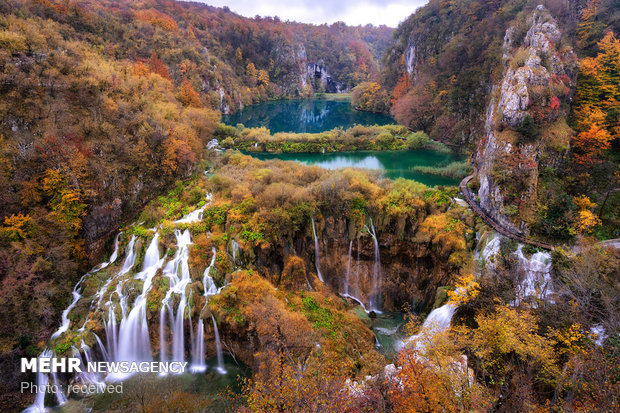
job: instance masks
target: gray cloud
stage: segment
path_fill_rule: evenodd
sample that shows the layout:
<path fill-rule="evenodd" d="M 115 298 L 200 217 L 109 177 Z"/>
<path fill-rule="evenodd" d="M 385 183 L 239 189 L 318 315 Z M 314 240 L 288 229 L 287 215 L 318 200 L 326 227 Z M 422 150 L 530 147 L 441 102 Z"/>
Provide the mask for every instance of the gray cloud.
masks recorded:
<path fill-rule="evenodd" d="M 384 24 L 391 27 L 395 27 L 421 6 L 425 4 L 428 0 L 305 0 L 293 1 L 271 0 L 198 0 L 204 3 L 218 7 L 228 6 L 231 10 L 241 15 L 249 17 L 259 16 L 277 16 L 282 20 L 287 20 L 318 24 L 343 21 L 349 25 L 360 25 L 370 24 L 379 25 Z"/>

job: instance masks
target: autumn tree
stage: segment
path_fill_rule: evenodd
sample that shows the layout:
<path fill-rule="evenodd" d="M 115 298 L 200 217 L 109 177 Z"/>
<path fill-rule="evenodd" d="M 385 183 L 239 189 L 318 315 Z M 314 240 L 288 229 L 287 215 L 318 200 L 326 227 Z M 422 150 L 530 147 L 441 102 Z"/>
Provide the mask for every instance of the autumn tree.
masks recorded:
<path fill-rule="evenodd" d="M 148 62 L 149 69 L 154 73 L 158 74 L 164 78 L 170 80 L 170 76 L 169 73 L 168 68 L 160 58 L 153 52 Z"/>
<path fill-rule="evenodd" d="M 202 106 L 202 104 L 200 99 L 200 95 L 196 92 L 190 82 L 186 80 L 184 80 L 181 85 L 179 90 L 179 94 L 178 96 L 183 105 L 198 108 Z"/>
<path fill-rule="evenodd" d="M 269 84 L 269 75 L 267 71 L 262 69 L 258 71 L 257 79 L 259 84 L 266 86 Z"/>
<path fill-rule="evenodd" d="M 254 63 L 250 62 L 246 65 L 246 75 L 250 81 L 253 86 L 256 82 L 258 78 L 258 72 L 256 68 L 255 67 Z"/>
<path fill-rule="evenodd" d="M 379 83 L 373 82 L 362 82 L 353 89 L 351 99 L 351 104 L 360 110 L 375 112 L 387 112 L 389 109 L 389 98 L 387 92 L 383 89 Z"/>

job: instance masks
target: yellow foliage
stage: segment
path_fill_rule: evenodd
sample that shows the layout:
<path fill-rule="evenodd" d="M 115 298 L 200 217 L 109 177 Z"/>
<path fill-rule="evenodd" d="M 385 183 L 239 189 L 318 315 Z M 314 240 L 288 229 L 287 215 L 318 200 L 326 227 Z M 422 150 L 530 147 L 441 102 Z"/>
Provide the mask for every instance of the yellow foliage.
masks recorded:
<path fill-rule="evenodd" d="M 590 210 L 596 206 L 596 204 L 592 202 L 591 201 L 589 197 L 585 195 L 581 195 L 573 198 L 575 204 L 578 208 L 580 210 Z"/>
<path fill-rule="evenodd" d="M 587 334 L 584 333 L 581 325 L 577 323 L 578 324 L 572 324 L 569 328 L 558 330 L 552 329 L 549 335 L 556 343 L 556 349 L 562 354 L 584 354 L 586 349 L 587 341 L 586 343 Z"/>
<path fill-rule="evenodd" d="M 261 70 L 263 69 L 259 70 L 257 78 L 258 78 L 258 82 L 263 85 L 268 85 L 270 80 L 269 81 L 269 76 L 266 70 Z"/>
<path fill-rule="evenodd" d="M 521 310 L 505 305 L 499 305 L 492 313 L 480 314 L 475 317 L 477 328 L 472 330 L 467 327 L 461 326 L 456 328 L 464 342 L 465 346 L 469 348 L 479 361 L 481 367 L 496 380 L 505 376 L 511 368 L 515 367 L 513 363 L 515 358 L 536 367 L 543 373 L 539 379 L 547 380 L 558 375 L 557 367 L 555 363 L 556 355 L 552 346 L 552 341 L 538 334 L 538 319 L 528 310 Z"/>
<path fill-rule="evenodd" d="M 29 237 L 29 231 L 28 227 L 31 221 L 30 215 L 23 215 L 21 212 L 16 215 L 13 214 L 4 218 L 4 223 L 5 227 L 1 228 L 2 233 L 6 234 L 9 239 L 15 241 Z"/>
<path fill-rule="evenodd" d="M 595 227 L 601 224 L 601 220 L 589 210 L 583 210 L 579 212 L 578 223 L 578 230 L 582 233 L 588 233 Z"/>
<path fill-rule="evenodd" d="M 466 246 L 464 237 L 465 233 L 465 226 L 464 222 L 448 213 L 428 215 L 420 227 L 420 232 L 429 234 L 434 244 L 441 244 L 448 249 L 454 251 L 464 250 Z"/>
<path fill-rule="evenodd" d="M 450 303 L 454 304 L 458 306 L 466 303 L 472 300 L 477 297 L 480 291 L 480 284 L 475 281 L 475 276 L 471 274 L 460 276 L 455 285 L 455 290 L 447 292 Z"/>

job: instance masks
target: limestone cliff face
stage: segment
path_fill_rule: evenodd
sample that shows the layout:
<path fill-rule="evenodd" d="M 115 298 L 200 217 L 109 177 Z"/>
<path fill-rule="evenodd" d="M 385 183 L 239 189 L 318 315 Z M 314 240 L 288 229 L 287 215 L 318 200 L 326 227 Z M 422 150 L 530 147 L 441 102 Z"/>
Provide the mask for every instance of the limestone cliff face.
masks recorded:
<path fill-rule="evenodd" d="M 384 311 L 401 311 L 404 305 L 412 306 L 417 311 L 428 311 L 434 303 L 437 288 L 452 283 L 459 267 L 448 259 L 454 250 L 440 242 L 435 242 L 417 229 L 425 215 L 421 214 L 419 220 L 402 219 L 386 216 L 376 217 L 375 228 L 356 232 L 351 222 L 344 217 L 326 216 L 316 219 L 316 231 L 319 249 L 319 266 L 325 283 L 333 292 L 355 297 L 369 310 L 373 302 Z M 281 274 L 289 256 L 298 256 L 303 259 L 308 274 L 317 272 L 316 252 L 312 228 L 308 227 L 286 247 L 272 246 L 266 249 L 241 250 L 242 262 L 253 262 L 261 274 Z M 302 290 L 306 288 L 306 279 L 302 278 L 293 289 Z M 378 258 L 376 254 L 373 232 L 377 236 Z M 282 280 L 271 279 L 277 287 Z"/>
<path fill-rule="evenodd" d="M 307 82 L 321 87 L 326 93 L 340 93 L 345 91 L 340 83 L 333 79 L 328 70 L 328 69 L 323 60 L 318 60 L 320 61 L 307 63 L 306 68 L 306 76 Z"/>
<path fill-rule="evenodd" d="M 529 232 L 529 220 L 537 199 L 537 190 L 540 161 L 548 128 L 566 115 L 565 110 L 572 97 L 575 84 L 577 58 L 570 47 L 560 47 L 561 33 L 557 23 L 546 9 L 540 5 L 532 13 L 526 21 L 527 32 L 519 37 L 517 27 L 511 27 L 506 31 L 503 47 L 503 60 L 504 72 L 502 82 L 494 87 L 486 112 L 485 135 L 479 143 L 476 159 L 478 166 L 480 185 L 478 194 L 481 207 L 503 226 L 525 235 Z"/>

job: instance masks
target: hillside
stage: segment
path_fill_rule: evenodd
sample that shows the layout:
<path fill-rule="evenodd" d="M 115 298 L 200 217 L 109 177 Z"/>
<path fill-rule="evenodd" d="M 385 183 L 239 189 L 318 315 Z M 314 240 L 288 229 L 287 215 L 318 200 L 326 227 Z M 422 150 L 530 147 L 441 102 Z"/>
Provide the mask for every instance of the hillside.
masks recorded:
<path fill-rule="evenodd" d="M 346 90 L 379 70 L 375 56 L 380 56 L 392 29 L 367 27 L 348 27 L 342 24 L 316 26 L 284 22 L 274 19 L 250 19 L 202 4 L 167 1 L 83 1 L 11 0 L 0 3 L 0 214 L 2 218 L 0 258 L 2 325 L 0 346 L 3 363 L 25 353 L 13 350 L 16 341 L 37 344 L 47 339 L 79 275 L 104 255 L 117 228 L 151 200 L 177 182 L 192 176 L 204 160 L 204 150 L 222 114 L 255 102 L 278 98 L 306 96 L 331 88 Z"/>
<path fill-rule="evenodd" d="M 514 232 L 546 239 L 574 240 L 577 235 L 592 233 L 601 239 L 617 237 L 618 215 L 618 171 L 619 161 L 617 56 L 619 23 L 617 1 L 538 2 L 517 0 L 498 2 L 474 1 L 461 2 L 449 1 L 432 1 L 402 23 L 394 33 L 394 44 L 385 55 L 382 88 L 365 94 L 366 106 L 391 98 L 391 112 L 398 121 L 414 130 L 425 130 L 434 139 L 456 146 L 467 147 L 480 173 L 472 185 L 484 210 L 503 226 Z M 369 90 L 361 85 L 353 94 Z"/>

